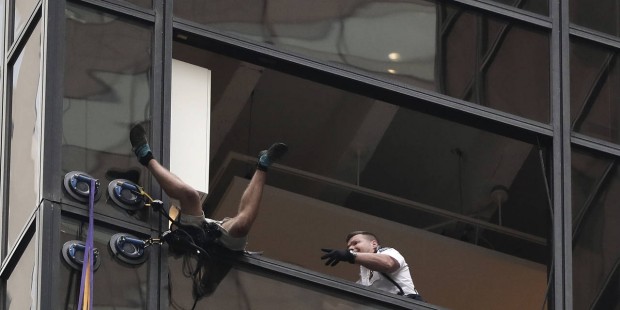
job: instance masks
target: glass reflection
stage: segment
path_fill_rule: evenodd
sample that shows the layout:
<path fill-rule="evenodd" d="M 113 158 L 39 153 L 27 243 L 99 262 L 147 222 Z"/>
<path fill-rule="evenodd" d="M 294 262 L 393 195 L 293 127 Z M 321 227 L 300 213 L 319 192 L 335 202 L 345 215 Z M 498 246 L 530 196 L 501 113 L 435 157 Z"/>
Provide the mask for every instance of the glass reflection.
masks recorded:
<path fill-rule="evenodd" d="M 205 210 L 214 219 L 234 215 L 245 182 L 244 177 L 253 169 L 255 157 L 264 145 L 277 141 L 286 141 L 291 148 L 281 162 L 283 168 L 271 170 L 260 213 L 250 236 L 250 250 L 264 250 L 266 256 L 344 278 L 354 277 L 357 272 L 343 269 L 326 269 L 319 260 L 309 260 L 322 247 L 344 246 L 343 238 L 349 231 L 361 229 L 372 230 L 391 236 L 394 246 L 408 248 L 414 276 L 423 283 L 440 276 L 433 272 L 456 262 L 442 261 L 422 247 L 440 244 L 455 252 L 446 259 L 459 258 L 461 265 L 468 257 L 475 266 L 487 266 L 481 261 L 498 257 L 507 274 L 529 274 L 525 286 L 532 289 L 531 295 L 543 298 L 546 287 L 546 265 L 548 261 L 550 214 L 540 159 L 547 152 L 533 145 L 409 110 L 381 101 L 316 83 L 177 43 L 173 47 L 173 58 L 205 67 L 212 71 L 212 112 L 211 145 L 211 187 Z M 420 286 L 424 295 L 431 294 L 439 305 L 456 308 L 466 302 L 479 307 L 470 291 L 458 293 L 428 284 Z M 502 286 L 510 293 L 516 282 L 508 283 L 489 269 L 487 281 L 479 281 L 473 273 L 467 285 L 482 292 Z M 514 305 L 530 308 L 539 301 L 515 301 Z M 419 266 L 415 261 L 433 261 L 432 266 Z M 304 246 L 299 248 L 299 240 L 304 240 Z M 527 266 L 525 271 L 515 266 Z M 279 236 L 276 244 L 272 236 Z M 502 307 L 496 304 L 487 308 Z"/>
<path fill-rule="evenodd" d="M 8 249 L 12 248 L 17 237 L 39 203 L 40 192 L 39 183 L 40 179 L 41 109 L 41 75 L 40 71 L 41 59 L 40 49 L 41 45 L 41 27 L 39 23 L 31 35 L 18 57 L 12 65 L 12 96 L 10 104 L 10 120 L 6 125 L 9 132 L 9 151 L 8 216 L 8 228 L 7 239 Z"/>
<path fill-rule="evenodd" d="M 126 0 L 126 1 L 141 7 L 148 9 L 152 9 L 152 0 Z"/>
<path fill-rule="evenodd" d="M 571 110 L 572 130 L 592 137 L 620 144 L 620 109 L 616 99 L 619 94 L 620 78 L 620 73 L 617 61 L 617 51 L 592 44 L 580 39 L 572 38 L 571 43 Z"/>
<path fill-rule="evenodd" d="M 137 266 L 131 266 L 121 262 L 113 257 L 109 248 L 110 237 L 119 232 L 95 226 L 94 247 L 98 249 L 101 261 L 99 268 L 93 273 L 94 283 L 93 307 L 101 309 L 146 309 L 147 297 L 147 275 L 148 267 L 147 262 Z M 62 263 L 60 267 L 60 277 L 57 288 L 61 303 L 57 308 L 70 310 L 77 308 L 81 278 L 81 270 L 72 269 L 62 258 Z M 88 221 L 83 222 L 68 218 L 63 218 L 61 225 L 61 245 L 70 240 L 86 240 Z"/>
<path fill-rule="evenodd" d="M 549 15 L 549 4 L 547 0 L 537 0 L 533 1 L 523 0 L 493 0 L 493 1 L 507 5 L 526 10 L 535 13 L 543 15 Z"/>
<path fill-rule="evenodd" d="M 617 297 L 617 281 L 620 270 L 620 248 L 618 241 L 620 229 L 617 224 L 617 219 L 620 215 L 620 209 L 617 203 L 620 191 L 620 173 L 617 168 L 617 160 L 596 155 L 582 150 L 575 149 L 572 157 L 573 193 L 579 193 L 573 201 L 582 212 L 573 215 L 573 267 L 574 309 L 619 309 L 620 301 Z M 583 196 L 589 197 L 584 202 Z"/>
<path fill-rule="evenodd" d="M 426 89 L 542 122 L 549 123 L 549 33 L 510 21 L 484 15 L 466 8 L 441 2 L 419 1 L 363 1 L 343 2 L 323 1 L 319 3 L 298 1 L 253 3 L 249 5 L 228 1 L 175 1 L 174 8 L 175 16 L 239 36 L 326 61 L 345 65 L 366 71 L 382 79 Z M 244 7 L 240 11 L 232 7 Z"/>
<path fill-rule="evenodd" d="M 277 308 L 288 309 L 306 309 L 310 310 L 321 309 L 329 310 L 378 309 L 391 309 L 393 308 L 377 303 L 373 303 L 366 300 L 354 300 L 351 296 L 338 294 L 334 292 L 320 290 L 297 283 L 264 275 L 254 273 L 233 268 L 224 279 L 214 294 L 207 298 L 201 300 L 196 304 L 196 309 L 226 309 L 230 310 L 243 309 L 273 309 Z M 172 287 L 171 304 L 174 309 L 188 309 L 192 307 L 193 301 L 186 288 Z"/>
<path fill-rule="evenodd" d="M 14 10 L 14 25 L 13 38 L 16 38 L 19 34 L 25 27 L 28 20 L 33 13 L 36 6 L 39 1 L 37 0 L 13 0 Z"/>
<path fill-rule="evenodd" d="M 617 36 L 620 34 L 619 23 L 620 19 L 618 2 L 614 0 L 598 0 L 594 6 L 592 2 L 585 0 L 570 0 L 569 3 L 570 22 L 585 27 L 598 31 L 612 35 Z"/>
<path fill-rule="evenodd" d="M 129 131 L 131 124 L 143 122 L 148 131 L 152 103 L 151 92 L 151 54 L 152 28 L 120 17 L 70 3 L 67 3 L 66 20 L 66 32 L 65 83 L 63 107 L 63 121 L 62 164 L 63 174 L 72 171 L 83 171 L 100 180 L 104 186 L 113 179 L 126 179 L 143 185 L 145 179 L 142 166 L 137 162 L 131 150 L 129 139 Z M 121 213 L 115 208 L 101 208 L 114 216 L 127 218 L 127 214 Z"/>
<path fill-rule="evenodd" d="M 32 238 L 28 243 L 26 248 L 19 259 L 14 269 L 11 273 L 6 281 L 6 288 L 5 309 L 10 310 L 33 309 L 36 307 L 36 303 L 35 299 L 37 295 L 37 277 L 38 267 L 36 264 L 36 249 L 37 243 L 35 238 Z"/>

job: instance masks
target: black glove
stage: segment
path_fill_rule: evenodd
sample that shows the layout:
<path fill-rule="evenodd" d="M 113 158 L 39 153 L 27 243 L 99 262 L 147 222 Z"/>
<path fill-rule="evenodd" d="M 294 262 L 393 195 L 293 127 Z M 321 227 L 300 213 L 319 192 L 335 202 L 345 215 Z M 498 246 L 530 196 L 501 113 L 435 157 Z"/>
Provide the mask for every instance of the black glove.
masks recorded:
<path fill-rule="evenodd" d="M 350 250 L 346 249 L 345 250 L 325 249 L 320 249 L 327 254 L 323 255 L 320 259 L 327 259 L 325 265 L 335 266 L 337 264 L 341 261 L 346 261 L 353 264 L 355 260 L 355 256 Z"/>

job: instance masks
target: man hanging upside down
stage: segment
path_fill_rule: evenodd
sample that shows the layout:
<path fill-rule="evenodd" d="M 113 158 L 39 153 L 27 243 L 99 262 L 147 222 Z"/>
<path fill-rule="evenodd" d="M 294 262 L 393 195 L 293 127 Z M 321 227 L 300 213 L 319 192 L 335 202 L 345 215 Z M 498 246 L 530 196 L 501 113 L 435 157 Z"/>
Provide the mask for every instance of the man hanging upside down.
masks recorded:
<path fill-rule="evenodd" d="M 147 138 L 144 128 L 138 124 L 133 127 L 130 132 L 130 139 L 133 151 L 141 164 L 147 167 L 168 196 L 179 201 L 180 214 L 176 220 L 179 222 L 180 226 L 191 226 L 201 229 L 215 224 L 220 233 L 216 243 L 232 251 L 244 251 L 247 241 L 247 236 L 257 216 L 268 169 L 272 163 L 284 155 L 289 148 L 283 143 L 275 143 L 266 150 L 261 151 L 258 156 L 256 169 L 247 187 L 241 197 L 237 214 L 231 218 L 226 218 L 220 221 L 206 218 L 202 209 L 199 193 L 193 188 L 160 164 L 153 156 Z M 211 279 L 206 279 L 204 275 L 199 288 L 193 287 L 200 291 L 194 292 L 198 298 L 213 292 L 221 279 L 215 276 Z M 207 277 L 214 270 L 207 270 Z"/>

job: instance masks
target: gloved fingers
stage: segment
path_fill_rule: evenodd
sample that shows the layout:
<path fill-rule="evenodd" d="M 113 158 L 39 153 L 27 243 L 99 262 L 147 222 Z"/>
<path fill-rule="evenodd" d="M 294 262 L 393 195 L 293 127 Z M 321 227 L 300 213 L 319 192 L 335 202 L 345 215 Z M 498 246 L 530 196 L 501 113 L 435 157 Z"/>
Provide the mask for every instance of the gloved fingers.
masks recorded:
<path fill-rule="evenodd" d="M 332 249 L 324 248 L 320 249 L 324 252 L 329 253 L 335 250 Z"/>
<path fill-rule="evenodd" d="M 338 259 L 334 257 L 330 257 L 326 262 L 325 265 L 328 266 L 332 266 L 332 267 L 336 265 L 336 263 L 337 265 L 339 261 Z"/>

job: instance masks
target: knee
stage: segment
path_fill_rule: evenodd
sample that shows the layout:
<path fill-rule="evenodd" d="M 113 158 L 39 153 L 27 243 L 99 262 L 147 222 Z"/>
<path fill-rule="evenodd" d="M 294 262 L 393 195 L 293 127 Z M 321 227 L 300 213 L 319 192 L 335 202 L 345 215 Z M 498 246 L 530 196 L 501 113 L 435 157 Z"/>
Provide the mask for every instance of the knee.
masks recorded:
<path fill-rule="evenodd" d="M 183 202 L 181 203 L 185 202 L 185 204 L 199 204 L 200 202 L 200 197 L 198 191 L 188 186 L 186 186 L 179 189 L 178 193 L 179 197 L 177 198 Z"/>
<path fill-rule="evenodd" d="M 252 223 L 246 219 L 242 217 L 238 217 L 234 219 L 234 223 L 230 228 L 229 226 L 228 232 L 231 237 L 237 238 L 241 238 L 247 236 L 249 233 Z"/>

